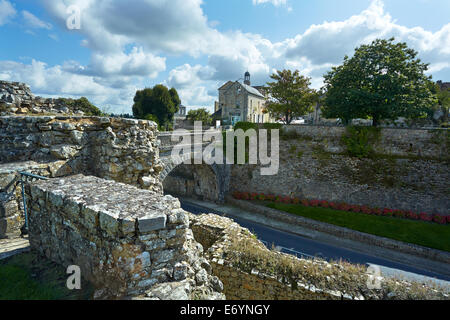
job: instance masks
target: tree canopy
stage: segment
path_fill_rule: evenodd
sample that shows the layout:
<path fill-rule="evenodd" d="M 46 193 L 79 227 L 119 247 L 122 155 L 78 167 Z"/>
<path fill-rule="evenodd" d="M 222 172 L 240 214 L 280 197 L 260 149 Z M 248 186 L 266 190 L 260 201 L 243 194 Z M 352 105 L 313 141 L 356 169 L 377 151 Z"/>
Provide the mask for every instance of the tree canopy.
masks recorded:
<path fill-rule="evenodd" d="M 138 90 L 134 98 L 133 113 L 134 117 L 140 119 L 154 119 L 155 116 L 160 127 L 171 127 L 174 115 L 179 109 L 181 102 L 176 89 L 169 89 L 163 85 L 157 85 L 152 88 L 147 88 L 142 90 Z"/>
<path fill-rule="evenodd" d="M 278 120 L 281 120 L 287 124 L 289 124 L 296 118 L 304 115 L 313 111 L 313 105 L 317 99 L 317 94 L 313 89 L 309 88 L 311 79 L 300 75 L 299 71 L 284 70 L 282 71 L 278 71 L 270 76 L 276 82 L 271 82 L 267 83 L 270 98 L 266 105 L 266 111 L 273 117 Z"/>
<path fill-rule="evenodd" d="M 204 125 L 209 125 L 212 121 L 211 113 L 204 108 L 199 108 L 201 109 L 191 110 L 189 111 L 187 115 L 187 119 L 189 120 L 196 121 L 202 121 Z"/>
<path fill-rule="evenodd" d="M 438 103 L 430 90 L 431 77 L 425 75 L 428 65 L 421 62 L 421 60 L 416 58 L 418 53 L 408 47 L 406 43 L 394 43 L 395 38 L 387 40 L 378 39 L 373 41 L 370 45 L 363 45 L 356 49 L 353 58 L 346 56 L 342 65 L 335 67 L 324 76 L 326 95 L 324 101 L 323 116 L 330 118 L 341 118 L 346 122 L 356 118 L 372 118 L 374 127 L 378 125 L 381 120 L 386 119 L 396 120 L 399 116 L 411 119 L 426 117 L 428 110 Z"/>

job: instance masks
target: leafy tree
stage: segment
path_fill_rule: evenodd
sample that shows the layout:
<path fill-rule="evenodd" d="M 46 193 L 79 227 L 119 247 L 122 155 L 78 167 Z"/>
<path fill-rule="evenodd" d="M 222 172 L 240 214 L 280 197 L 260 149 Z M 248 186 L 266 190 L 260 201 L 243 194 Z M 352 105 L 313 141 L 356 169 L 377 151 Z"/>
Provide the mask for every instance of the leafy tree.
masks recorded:
<path fill-rule="evenodd" d="M 430 78 L 423 73 L 428 69 L 428 64 L 421 63 L 421 59 L 416 59 L 417 52 L 407 47 L 406 43 L 394 43 L 395 38 L 387 40 L 377 39 L 369 45 L 363 45 L 356 49 L 353 58 L 345 56 L 343 64 L 334 68 L 324 76 L 325 80 L 326 95 L 324 103 L 323 116 L 331 118 L 338 117 L 347 122 L 355 118 L 373 118 L 373 126 L 377 126 L 382 119 L 389 119 L 394 120 L 401 116 L 411 119 L 425 117 L 428 110 L 436 104 L 436 100 L 430 89 Z"/>
<path fill-rule="evenodd" d="M 202 121 L 204 125 L 205 124 L 210 124 L 212 121 L 211 113 L 204 108 L 199 108 L 201 109 L 191 110 L 189 111 L 187 115 L 187 119 L 193 121 Z"/>
<path fill-rule="evenodd" d="M 313 111 L 313 105 L 317 99 L 317 95 L 314 90 L 309 88 L 310 84 L 310 79 L 299 74 L 298 69 L 291 73 L 291 70 L 283 70 L 271 75 L 270 78 L 276 81 L 267 83 L 270 99 L 267 103 L 266 110 L 271 116 L 288 124 L 290 124 L 295 118 L 306 114 Z"/>
<path fill-rule="evenodd" d="M 149 115 L 152 115 L 158 119 L 158 122 L 161 127 L 171 127 L 175 113 L 179 110 L 180 100 L 177 92 L 175 88 L 169 89 L 163 85 L 157 85 L 152 88 L 147 88 L 142 90 L 138 90 L 134 98 L 133 113 L 134 117 L 140 119 L 149 119 Z"/>

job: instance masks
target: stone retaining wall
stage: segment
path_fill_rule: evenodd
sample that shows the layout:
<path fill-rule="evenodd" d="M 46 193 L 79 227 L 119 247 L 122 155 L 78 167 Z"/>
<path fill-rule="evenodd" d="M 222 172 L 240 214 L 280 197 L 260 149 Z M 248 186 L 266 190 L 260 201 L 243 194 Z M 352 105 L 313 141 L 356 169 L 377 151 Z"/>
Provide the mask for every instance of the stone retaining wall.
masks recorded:
<path fill-rule="evenodd" d="M 434 129 L 415 129 L 393 128 L 381 128 L 381 133 L 380 142 L 374 147 L 377 153 L 400 156 L 418 156 L 447 159 L 448 157 L 448 145 L 446 141 L 447 137 L 450 133 L 449 129 L 432 128 Z M 346 132 L 346 127 L 319 126 L 301 125 L 290 125 L 282 127 L 288 132 L 296 132 L 299 136 L 305 140 L 311 140 L 321 142 L 327 151 L 339 153 L 344 151 L 343 147 L 340 142 L 341 138 Z"/>
<path fill-rule="evenodd" d="M 329 263 L 319 259 L 302 259 L 282 253 L 268 249 L 246 229 L 241 227 L 230 219 L 211 214 L 205 214 L 198 216 L 191 216 L 191 226 L 195 239 L 203 245 L 214 274 L 223 282 L 226 298 L 232 300 L 319 300 L 323 299 L 332 300 L 340 299 L 351 300 L 383 300 L 387 299 L 400 300 L 449 299 L 448 288 L 433 287 L 427 284 L 407 282 L 401 279 L 394 279 L 372 276 L 365 266 L 358 266 L 343 262 Z M 378 284 L 372 287 L 374 283 Z"/>
<path fill-rule="evenodd" d="M 430 132 L 426 130 L 382 129 L 381 140 L 375 147 L 378 157 L 361 159 L 346 155 L 340 141 L 345 128 L 330 127 L 295 126 L 294 129 L 300 134 L 288 140 L 280 140 L 280 162 L 278 174 L 271 176 L 261 176 L 261 167 L 253 165 L 232 165 L 230 192 L 237 191 L 262 193 L 298 197 L 302 199 L 313 199 L 390 209 L 409 210 L 419 213 L 423 212 L 431 214 L 436 213 L 449 215 L 450 199 L 448 191 L 450 187 L 449 152 L 447 139 L 449 132 L 445 131 Z"/>
<path fill-rule="evenodd" d="M 69 177 L 32 182 L 27 189 L 29 213 L 29 236 L 32 249 L 43 254 L 53 261 L 64 266 L 76 265 L 81 268 L 82 276 L 97 287 L 96 298 L 118 298 L 141 295 L 142 299 L 178 299 L 204 298 L 220 299 L 224 297 L 220 294 L 221 282 L 215 277 L 210 275 L 211 268 L 208 263 L 201 255 L 203 249 L 194 239 L 189 226 L 188 213 L 182 210 L 178 200 L 170 196 L 162 197 L 157 193 L 108 180 L 79 175 Z"/>

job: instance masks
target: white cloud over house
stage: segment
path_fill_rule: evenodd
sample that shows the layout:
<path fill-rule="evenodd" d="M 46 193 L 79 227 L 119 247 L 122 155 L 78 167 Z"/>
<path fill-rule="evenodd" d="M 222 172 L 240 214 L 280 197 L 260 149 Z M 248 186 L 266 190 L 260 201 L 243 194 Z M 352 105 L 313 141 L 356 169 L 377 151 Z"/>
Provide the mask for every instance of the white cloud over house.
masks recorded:
<path fill-rule="evenodd" d="M 395 36 L 397 41 L 403 41 L 419 52 L 419 57 L 430 64 L 430 73 L 450 69 L 450 23 L 435 32 L 427 31 L 420 27 L 411 28 L 400 25 L 386 12 L 382 1 L 376 0 L 365 10 L 342 21 L 334 21 L 311 25 L 307 30 L 283 41 L 273 42 L 262 35 L 235 30 L 220 32 L 204 13 L 201 0 L 133 0 L 125 1 L 103 0 L 74 0 L 69 2 L 81 8 L 81 29 L 76 31 L 84 38 L 82 44 L 91 51 L 90 63 L 83 65 L 76 61 L 67 61 L 63 64 L 51 67 L 42 62 L 34 61 L 29 64 L 0 61 L 0 75 L 12 75 L 14 68 L 18 79 L 30 83 L 36 92 L 48 94 L 86 95 L 94 101 L 107 102 L 121 112 L 131 110 L 132 98 L 136 90 L 150 79 L 154 79 L 167 69 L 167 58 L 178 57 L 202 58 L 203 63 L 182 64 L 167 71 L 168 75 L 164 83 L 177 89 L 184 104 L 188 106 L 212 106 L 217 94 L 217 88 L 227 80 L 238 80 L 247 70 L 252 74 L 252 84 L 261 85 L 270 80 L 269 75 L 277 69 L 287 68 L 299 70 L 312 78 L 313 87 L 319 88 L 322 84 L 322 75 L 333 66 L 340 63 L 345 55 L 351 55 L 356 47 L 380 37 L 387 38 Z M 41 0 L 59 28 L 65 28 L 68 2 L 64 1 Z M 269 2 L 275 6 L 287 5 L 285 0 L 254 0 L 254 5 Z M 0 0 L 0 8 L 8 6 L 8 1 Z M 0 24 L 5 20 L 0 12 Z"/>

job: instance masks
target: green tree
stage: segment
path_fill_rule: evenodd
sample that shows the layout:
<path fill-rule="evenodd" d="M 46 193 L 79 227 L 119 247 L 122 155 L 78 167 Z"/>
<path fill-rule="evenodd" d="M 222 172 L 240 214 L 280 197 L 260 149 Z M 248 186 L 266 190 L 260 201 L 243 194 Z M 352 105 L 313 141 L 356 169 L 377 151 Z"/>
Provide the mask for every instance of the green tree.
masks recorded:
<path fill-rule="evenodd" d="M 187 119 L 193 121 L 202 121 L 204 125 L 205 124 L 207 125 L 211 124 L 212 120 L 211 113 L 204 108 L 199 108 L 201 109 L 191 110 L 189 111 L 187 115 Z"/>
<path fill-rule="evenodd" d="M 142 90 L 138 90 L 134 98 L 133 113 L 134 117 L 140 119 L 148 119 L 150 114 L 158 119 L 159 125 L 163 128 L 171 127 L 175 113 L 179 110 L 180 100 L 177 92 L 175 88 L 169 89 L 163 85 L 157 85 L 152 88 L 147 88 Z"/>
<path fill-rule="evenodd" d="M 387 40 L 377 39 L 369 45 L 363 45 L 356 49 L 353 58 L 346 56 L 342 65 L 335 67 L 324 76 L 325 80 L 326 96 L 324 100 L 323 116 L 330 118 L 337 117 L 342 119 L 346 123 L 352 119 L 359 118 L 373 118 L 373 126 L 377 126 L 382 119 L 389 119 L 394 120 L 401 116 L 411 119 L 426 117 L 428 110 L 436 104 L 436 100 L 430 89 L 430 78 L 423 73 L 428 69 L 428 64 L 422 63 L 420 59 L 416 58 L 417 52 L 409 48 L 406 43 L 394 43 L 395 38 Z"/>
<path fill-rule="evenodd" d="M 281 71 L 278 71 L 270 76 L 275 82 L 267 82 L 270 98 L 266 105 L 266 110 L 271 116 L 288 124 L 289 124 L 297 117 L 302 116 L 313 111 L 313 105 L 317 100 L 317 94 L 314 90 L 309 88 L 310 84 L 310 79 L 299 74 L 298 69 L 291 73 L 291 70 L 285 70 Z"/>

